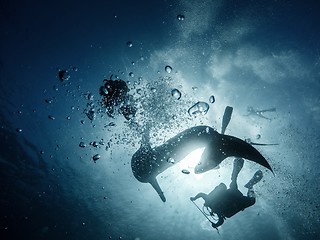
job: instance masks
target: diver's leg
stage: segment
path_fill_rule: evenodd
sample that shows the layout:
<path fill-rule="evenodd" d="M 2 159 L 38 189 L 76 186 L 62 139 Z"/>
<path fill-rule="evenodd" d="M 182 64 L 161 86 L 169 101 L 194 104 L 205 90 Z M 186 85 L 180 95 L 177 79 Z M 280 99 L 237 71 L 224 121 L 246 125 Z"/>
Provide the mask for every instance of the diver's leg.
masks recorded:
<path fill-rule="evenodd" d="M 257 115 L 260 117 L 271 121 L 272 119 L 264 116 L 263 114 L 259 112 Z"/>
<path fill-rule="evenodd" d="M 236 189 L 238 188 L 237 183 L 237 179 L 238 175 L 242 168 L 244 163 L 244 160 L 241 158 L 237 158 L 235 159 L 234 160 L 233 167 L 233 171 L 231 177 L 231 181 L 232 181 L 230 185 L 231 190 L 232 189 Z"/>
<path fill-rule="evenodd" d="M 247 197 L 245 203 L 246 201 L 246 205 L 245 208 L 249 207 L 255 204 L 256 200 L 256 196 L 254 191 L 253 186 L 261 180 L 263 176 L 263 174 L 261 170 L 258 170 L 250 180 L 245 186 L 247 189 L 248 187 Z"/>
<path fill-rule="evenodd" d="M 202 198 L 206 201 L 208 195 L 204 193 L 201 192 L 199 193 L 194 197 L 190 197 L 190 200 L 193 201 L 194 201 L 201 197 Z"/>
<path fill-rule="evenodd" d="M 249 190 L 253 188 L 253 186 L 261 180 L 263 176 L 263 174 L 261 170 L 258 170 L 250 180 L 244 187 L 248 188 Z"/>

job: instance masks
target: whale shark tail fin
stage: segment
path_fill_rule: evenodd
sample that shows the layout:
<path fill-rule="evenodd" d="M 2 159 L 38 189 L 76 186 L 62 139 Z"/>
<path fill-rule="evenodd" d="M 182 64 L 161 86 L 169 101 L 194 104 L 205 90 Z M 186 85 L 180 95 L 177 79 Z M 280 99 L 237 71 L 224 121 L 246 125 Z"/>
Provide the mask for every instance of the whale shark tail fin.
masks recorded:
<path fill-rule="evenodd" d="M 163 192 L 162 193 L 162 189 L 160 187 L 156 178 L 151 178 L 149 182 L 156 191 L 163 202 L 166 202 L 166 199 Z"/>
<path fill-rule="evenodd" d="M 244 158 L 248 160 L 250 160 L 259 164 L 265 167 L 271 171 L 274 175 L 274 173 L 270 165 L 265 158 L 261 155 L 259 151 L 255 149 L 252 145 L 238 138 L 231 136 L 227 135 L 223 135 L 222 140 L 222 147 L 221 149 L 227 157 L 231 156 Z"/>

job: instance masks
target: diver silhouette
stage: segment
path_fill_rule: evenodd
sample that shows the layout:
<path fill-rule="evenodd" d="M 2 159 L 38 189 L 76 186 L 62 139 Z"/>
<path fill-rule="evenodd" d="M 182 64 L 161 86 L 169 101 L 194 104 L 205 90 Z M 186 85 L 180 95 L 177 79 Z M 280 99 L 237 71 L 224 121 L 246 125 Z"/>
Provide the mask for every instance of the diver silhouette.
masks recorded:
<path fill-rule="evenodd" d="M 194 197 L 190 197 L 190 201 L 194 201 L 199 198 L 203 198 L 205 202 L 204 205 L 209 211 L 211 216 L 217 215 L 219 220 L 215 223 L 209 220 L 214 228 L 221 226 L 226 218 L 230 218 L 237 213 L 255 204 L 255 194 L 253 189 L 253 185 L 257 183 L 262 179 L 263 175 L 261 170 L 258 170 L 251 179 L 244 187 L 248 188 L 247 196 L 244 196 L 238 189 L 237 182 L 237 178 L 239 173 L 243 166 L 244 162 L 243 158 L 235 158 L 233 165 L 233 171 L 231 177 L 231 184 L 228 190 L 224 183 L 221 183 L 216 187 L 208 194 L 200 192 Z"/>
<path fill-rule="evenodd" d="M 130 89 L 128 87 L 125 81 L 121 80 L 122 79 L 116 80 L 111 80 L 104 79 L 103 84 L 100 88 L 99 91 L 100 94 L 103 98 L 103 105 L 106 107 L 107 113 L 109 116 L 113 117 L 115 107 L 118 107 L 118 111 L 128 120 L 132 119 L 135 115 L 137 110 L 134 104 L 133 96 L 129 94 L 128 93 Z M 109 78 L 112 78 L 112 74 L 111 77 Z"/>

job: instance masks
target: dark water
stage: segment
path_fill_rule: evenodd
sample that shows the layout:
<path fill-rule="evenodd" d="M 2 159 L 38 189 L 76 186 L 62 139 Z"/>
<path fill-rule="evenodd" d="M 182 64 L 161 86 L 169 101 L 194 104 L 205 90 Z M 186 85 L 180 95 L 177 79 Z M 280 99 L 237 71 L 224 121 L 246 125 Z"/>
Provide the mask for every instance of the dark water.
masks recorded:
<path fill-rule="evenodd" d="M 319 185 L 320 65 L 319 6 L 313 1 L 164 1 L 14 1 L 0 1 L 1 46 L 0 71 L 0 140 L 0 227 L 1 239 L 129 239 L 133 240 L 162 239 L 320 239 Z M 229 219 L 216 231 L 190 201 L 189 197 L 201 191 L 208 192 L 221 182 L 229 184 L 233 158 L 224 160 L 219 169 L 200 175 L 193 174 L 194 160 L 199 159 L 199 152 L 169 169 L 159 176 L 158 180 L 168 200 L 164 204 L 150 185 L 138 182 L 133 176 L 130 165 L 131 157 L 140 145 L 143 127 L 149 123 L 151 127 L 151 145 L 158 145 L 186 128 L 197 125 L 209 125 L 220 131 L 223 112 L 226 106 L 233 106 L 233 115 L 225 133 L 260 143 L 280 143 L 275 146 L 259 146 L 255 147 L 267 158 L 276 175 L 247 160 L 238 178 L 239 190 L 245 192 L 244 185 L 256 170 L 263 169 L 264 179 L 255 187 L 257 200 L 255 205 Z M 102 106 L 99 88 L 104 80 L 111 76 L 127 82 L 138 109 L 135 118 L 128 121 L 120 113 L 110 117 Z M 189 116 L 188 109 L 198 102 L 208 103 L 209 109 L 205 115 Z M 263 114 L 267 119 L 246 111 L 251 106 L 255 109 L 277 109 Z M 67 70 L 64 81 L 59 80 L 58 70 Z M 91 122 L 87 114 L 91 109 L 96 114 Z M 173 89 L 179 90 L 181 98 L 171 94 Z M 97 162 L 92 159 L 95 154 L 101 155 Z M 182 174 L 181 169 L 188 169 L 191 174 Z M 212 95 L 216 98 L 213 104 L 209 99 Z"/>

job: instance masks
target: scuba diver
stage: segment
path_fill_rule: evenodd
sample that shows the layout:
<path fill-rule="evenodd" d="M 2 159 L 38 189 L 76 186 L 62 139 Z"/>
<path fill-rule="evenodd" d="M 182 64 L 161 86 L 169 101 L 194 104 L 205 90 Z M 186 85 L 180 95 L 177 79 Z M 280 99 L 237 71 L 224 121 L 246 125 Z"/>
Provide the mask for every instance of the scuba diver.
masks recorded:
<path fill-rule="evenodd" d="M 263 110 L 257 110 L 252 107 L 252 106 L 248 106 L 250 107 L 247 107 L 247 112 L 248 114 L 244 116 L 250 116 L 252 115 L 260 117 L 271 121 L 273 119 L 264 116 L 263 113 L 268 112 L 275 112 L 276 110 L 276 108 L 272 108 Z"/>
<path fill-rule="evenodd" d="M 110 117 L 113 117 L 115 107 L 118 107 L 118 111 L 128 120 L 132 119 L 135 115 L 137 110 L 134 104 L 134 100 L 132 95 L 128 94 L 129 90 L 130 90 L 127 85 L 125 81 L 121 80 L 111 80 L 112 76 L 111 74 L 110 80 L 104 79 L 103 84 L 100 88 L 99 91 L 100 94 L 103 98 L 103 105 L 106 107 L 107 113 Z"/>
<path fill-rule="evenodd" d="M 199 208 L 194 202 L 197 198 L 203 198 L 205 202 L 203 207 L 206 207 L 209 212 L 211 217 L 219 216 L 216 224 L 212 221 L 205 215 L 215 229 L 223 224 L 225 219 L 231 217 L 237 213 L 255 204 L 255 194 L 253 189 L 253 185 L 257 183 L 262 179 L 263 175 L 261 170 L 257 171 L 252 178 L 244 187 L 248 188 L 247 196 L 244 196 L 238 189 L 237 182 L 237 178 L 239 173 L 243 166 L 244 162 L 243 158 L 235 158 L 233 165 L 233 170 L 231 178 L 232 181 L 228 190 L 224 183 L 220 183 L 217 187 L 208 194 L 200 192 L 194 197 L 190 197 L 190 200 Z M 201 213 L 205 214 L 204 212 Z"/>

